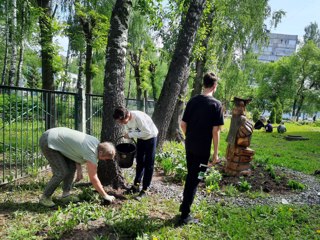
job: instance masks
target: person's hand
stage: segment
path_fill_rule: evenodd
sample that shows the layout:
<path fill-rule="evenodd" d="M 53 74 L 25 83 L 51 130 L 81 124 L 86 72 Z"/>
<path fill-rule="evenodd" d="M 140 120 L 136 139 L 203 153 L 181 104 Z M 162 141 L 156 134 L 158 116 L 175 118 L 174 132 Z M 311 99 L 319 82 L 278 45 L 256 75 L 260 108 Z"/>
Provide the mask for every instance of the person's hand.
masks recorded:
<path fill-rule="evenodd" d="M 124 138 L 129 139 L 130 138 L 128 134 L 129 133 L 125 133 Z"/>
<path fill-rule="evenodd" d="M 103 201 L 102 204 L 104 205 L 108 205 L 112 203 L 115 199 L 115 197 L 110 195 L 107 195 L 103 197 Z"/>
<path fill-rule="evenodd" d="M 81 170 L 81 172 L 77 171 L 77 176 L 75 180 L 75 182 L 78 182 L 83 179 L 83 174 Z"/>
<path fill-rule="evenodd" d="M 215 155 L 215 153 L 212 158 L 212 162 L 210 164 L 212 165 L 219 164 L 221 161 L 218 156 L 219 155 Z"/>

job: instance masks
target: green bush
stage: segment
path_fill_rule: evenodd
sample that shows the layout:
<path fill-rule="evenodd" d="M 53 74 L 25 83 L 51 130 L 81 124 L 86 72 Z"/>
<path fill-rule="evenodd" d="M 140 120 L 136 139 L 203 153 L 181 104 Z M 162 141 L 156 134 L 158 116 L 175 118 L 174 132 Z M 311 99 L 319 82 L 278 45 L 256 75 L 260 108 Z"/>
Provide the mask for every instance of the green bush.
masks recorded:
<path fill-rule="evenodd" d="M 3 94 L 2 93 L 0 101 L 2 106 L 1 112 L 2 110 L 2 118 L 3 122 L 10 122 L 14 120 L 21 119 L 29 120 L 34 119 L 33 113 L 33 109 L 37 107 L 38 107 L 39 103 L 41 103 L 37 96 L 33 97 L 25 98 L 22 96 L 15 94 Z"/>
<path fill-rule="evenodd" d="M 274 108 L 272 108 L 272 111 L 271 111 L 269 119 L 273 125 L 276 121 L 276 109 Z"/>
<path fill-rule="evenodd" d="M 173 177 L 175 181 L 182 182 L 185 178 L 187 172 L 186 167 L 186 161 L 185 150 L 183 144 L 177 142 L 171 141 L 172 142 L 167 141 L 169 142 L 165 142 L 163 147 L 162 152 L 158 153 L 155 158 L 157 163 L 159 164 L 159 166 L 163 171 L 165 175 L 169 176 L 169 175 Z"/>
<path fill-rule="evenodd" d="M 252 114 L 252 118 L 254 122 L 257 122 L 258 121 L 260 117 L 260 113 L 258 109 L 254 109 Z"/>

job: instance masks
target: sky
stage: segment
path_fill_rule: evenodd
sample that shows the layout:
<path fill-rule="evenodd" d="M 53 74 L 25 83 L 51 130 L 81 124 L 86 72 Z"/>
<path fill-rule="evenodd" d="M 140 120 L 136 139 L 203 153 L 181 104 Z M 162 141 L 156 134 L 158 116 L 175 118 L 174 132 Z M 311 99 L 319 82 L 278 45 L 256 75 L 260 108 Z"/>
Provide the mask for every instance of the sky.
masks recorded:
<path fill-rule="evenodd" d="M 320 0 L 269 0 L 269 4 L 272 12 L 281 9 L 285 11 L 286 15 L 282 19 L 281 23 L 276 28 L 271 30 L 272 33 L 277 33 L 293 35 L 297 35 L 301 38 L 305 34 L 304 28 L 312 22 L 316 22 L 320 28 Z M 270 26 L 269 21 L 265 23 L 269 26 Z"/>

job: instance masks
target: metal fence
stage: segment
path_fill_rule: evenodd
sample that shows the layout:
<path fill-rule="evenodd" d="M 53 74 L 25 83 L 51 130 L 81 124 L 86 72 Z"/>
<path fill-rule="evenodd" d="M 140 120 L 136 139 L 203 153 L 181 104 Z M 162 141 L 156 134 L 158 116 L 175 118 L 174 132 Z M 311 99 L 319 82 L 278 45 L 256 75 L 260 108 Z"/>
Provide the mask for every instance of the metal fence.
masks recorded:
<path fill-rule="evenodd" d="M 22 88 L 16 87 L 0 86 L 0 113 L 1 117 L 0 122 L 0 185 L 28 175 L 35 175 L 41 170 L 47 167 L 47 161 L 42 155 L 38 143 L 39 138 L 45 130 L 49 128 L 62 126 L 67 127 L 88 133 L 100 139 L 103 110 L 103 95 L 84 94 L 82 89 L 77 93 Z M 149 114 L 153 114 L 154 105 L 154 101 L 145 101 L 143 110 Z M 137 109 L 138 105 L 136 99 L 126 99 L 127 108 L 131 110 Z"/>

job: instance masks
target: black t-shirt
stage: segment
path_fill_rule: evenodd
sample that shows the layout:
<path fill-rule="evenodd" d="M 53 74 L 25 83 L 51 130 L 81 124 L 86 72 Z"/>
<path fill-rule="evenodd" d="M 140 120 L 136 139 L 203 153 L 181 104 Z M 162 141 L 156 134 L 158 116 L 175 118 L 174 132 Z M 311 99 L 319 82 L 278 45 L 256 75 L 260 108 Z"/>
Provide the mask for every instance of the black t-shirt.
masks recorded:
<path fill-rule="evenodd" d="M 186 150 L 196 155 L 200 156 L 209 157 L 212 141 L 212 132 L 213 126 L 219 126 L 224 125 L 224 121 L 222 107 L 221 102 L 210 96 L 198 95 L 189 100 L 185 109 L 184 114 L 182 120 L 187 123 L 186 140 Z"/>

